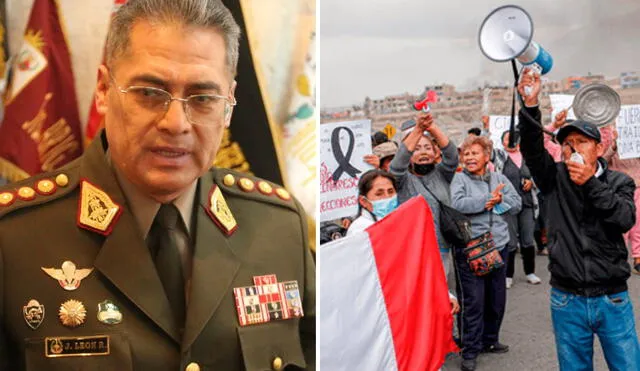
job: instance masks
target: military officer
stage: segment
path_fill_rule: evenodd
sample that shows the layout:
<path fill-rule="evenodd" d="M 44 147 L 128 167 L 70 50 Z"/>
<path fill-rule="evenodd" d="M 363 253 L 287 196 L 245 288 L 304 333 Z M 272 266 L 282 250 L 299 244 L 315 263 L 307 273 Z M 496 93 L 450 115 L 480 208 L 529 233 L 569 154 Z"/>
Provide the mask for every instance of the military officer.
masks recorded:
<path fill-rule="evenodd" d="M 131 0 L 116 13 L 108 34 L 105 65 L 100 67 L 96 97 L 97 109 L 104 115 L 105 129 L 80 158 L 60 169 L 0 188 L 0 370 L 280 370 L 315 369 L 315 268 L 307 247 L 306 220 L 301 206 L 283 187 L 224 169 L 209 169 L 233 112 L 239 29 L 232 16 L 219 0 Z"/>

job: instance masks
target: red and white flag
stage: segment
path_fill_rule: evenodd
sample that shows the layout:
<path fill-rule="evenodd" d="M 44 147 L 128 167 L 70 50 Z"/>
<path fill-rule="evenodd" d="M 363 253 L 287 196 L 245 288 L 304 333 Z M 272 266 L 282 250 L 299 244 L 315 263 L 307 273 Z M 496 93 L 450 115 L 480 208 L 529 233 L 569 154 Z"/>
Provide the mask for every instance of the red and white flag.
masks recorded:
<path fill-rule="evenodd" d="M 44 171 L 51 171 L 71 161 L 81 155 L 83 151 L 81 144 L 82 137 L 69 49 L 63 29 L 58 2 L 53 0 L 34 0 L 21 47 L 14 58 L 11 78 L 5 103 L 5 114 L 0 129 L 0 176 L 12 181 L 17 181 Z"/>
<path fill-rule="evenodd" d="M 459 351 L 452 338 L 453 321 L 446 279 L 436 239 L 432 213 L 423 197 L 415 197 L 402 205 L 394 212 L 363 232 L 322 246 L 319 250 L 320 304 L 320 368 L 330 370 L 379 370 L 390 371 L 437 370 L 444 364 L 446 353 Z"/>

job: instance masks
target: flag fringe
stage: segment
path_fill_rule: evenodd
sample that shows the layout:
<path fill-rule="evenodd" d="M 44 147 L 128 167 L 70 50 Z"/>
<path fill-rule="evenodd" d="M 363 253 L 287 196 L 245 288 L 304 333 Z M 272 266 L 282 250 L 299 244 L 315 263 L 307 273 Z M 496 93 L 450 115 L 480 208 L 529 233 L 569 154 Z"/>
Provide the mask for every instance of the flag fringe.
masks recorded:
<path fill-rule="evenodd" d="M 15 182 L 23 180 L 29 177 L 29 174 L 14 164 L 4 158 L 0 158 L 0 176 L 6 179 L 10 182 Z"/>

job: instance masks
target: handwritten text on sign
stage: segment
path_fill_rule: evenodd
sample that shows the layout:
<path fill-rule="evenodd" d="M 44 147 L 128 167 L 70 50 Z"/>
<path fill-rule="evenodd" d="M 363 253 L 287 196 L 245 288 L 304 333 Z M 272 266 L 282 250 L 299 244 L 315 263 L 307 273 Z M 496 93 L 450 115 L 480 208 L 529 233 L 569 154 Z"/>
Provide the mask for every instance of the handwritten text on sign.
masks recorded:
<path fill-rule="evenodd" d="M 620 159 L 636 158 L 640 157 L 640 105 L 623 105 L 617 120 L 618 140 L 617 139 L 618 152 Z"/>
<path fill-rule="evenodd" d="M 365 155 L 372 153 L 370 133 L 371 133 L 371 120 L 361 120 L 357 121 L 339 122 L 320 125 L 320 221 L 332 220 L 355 215 L 358 209 L 358 182 L 362 174 L 372 168 L 362 160 Z"/>
<path fill-rule="evenodd" d="M 501 137 L 504 132 L 510 129 L 511 116 L 490 115 L 489 122 L 490 138 L 493 142 L 494 148 L 502 149 L 503 147 Z M 518 116 L 516 116 L 515 119 L 516 130 L 517 130 Z"/>

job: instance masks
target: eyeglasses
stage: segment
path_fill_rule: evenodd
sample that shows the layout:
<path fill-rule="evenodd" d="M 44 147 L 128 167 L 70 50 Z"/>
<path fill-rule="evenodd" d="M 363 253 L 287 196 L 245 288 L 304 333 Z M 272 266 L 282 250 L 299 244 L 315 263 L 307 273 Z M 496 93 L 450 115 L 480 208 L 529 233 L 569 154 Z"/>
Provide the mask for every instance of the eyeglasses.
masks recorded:
<path fill-rule="evenodd" d="M 164 116 L 168 110 L 170 103 L 175 100 L 181 102 L 187 118 L 190 123 L 194 125 L 212 125 L 218 119 L 227 116 L 231 111 L 231 107 L 235 106 L 237 102 L 234 97 L 229 98 L 224 96 L 212 94 L 203 94 L 191 95 L 184 98 L 175 97 L 165 90 L 157 88 L 144 86 L 130 86 L 126 88 L 120 87 L 111 74 L 110 76 L 113 82 L 119 92 L 124 94 L 125 100 L 125 105 L 140 112 L 145 112 L 149 115 Z"/>

